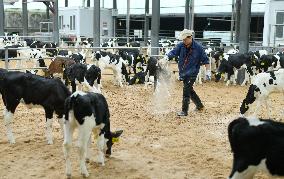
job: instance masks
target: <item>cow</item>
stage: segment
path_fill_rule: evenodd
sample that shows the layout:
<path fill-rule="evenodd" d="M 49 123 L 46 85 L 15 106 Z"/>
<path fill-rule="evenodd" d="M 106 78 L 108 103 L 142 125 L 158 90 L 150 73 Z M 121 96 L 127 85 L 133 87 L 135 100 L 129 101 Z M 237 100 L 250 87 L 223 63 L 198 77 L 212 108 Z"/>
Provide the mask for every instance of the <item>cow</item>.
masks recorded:
<path fill-rule="evenodd" d="M 280 68 L 284 68 L 284 59 L 282 55 L 274 54 L 276 55 L 263 55 L 257 60 L 256 65 L 256 71 L 257 69 L 260 73 L 263 72 L 274 70 L 276 70 Z"/>
<path fill-rule="evenodd" d="M 66 57 L 70 57 L 68 56 L 72 55 L 72 51 L 64 50 L 59 50 L 57 55 L 59 56 Z"/>
<path fill-rule="evenodd" d="M 54 57 L 58 54 L 58 50 L 56 49 L 57 45 L 56 43 L 46 43 L 39 41 L 34 41 L 30 46 L 30 48 L 37 48 L 37 49 L 41 48 L 39 49 L 43 48 L 42 51 L 44 54 L 50 57 Z"/>
<path fill-rule="evenodd" d="M 254 115 L 257 113 L 259 108 L 262 103 L 265 103 L 270 115 L 270 112 L 268 102 L 268 98 L 271 93 L 278 92 L 284 92 L 284 69 L 278 69 L 280 70 L 261 73 L 260 73 L 253 77 L 252 82 L 248 90 L 247 94 L 240 107 L 240 114 L 243 115 L 249 110 L 251 104 L 255 102 L 257 102 L 257 106 L 255 110 Z"/>
<path fill-rule="evenodd" d="M 54 58 L 50 64 L 48 68 L 48 73 L 50 77 L 58 77 L 62 79 L 63 79 L 63 73 L 65 69 L 66 68 L 76 63 L 73 59 L 66 57 L 62 57 L 58 56 Z"/>
<path fill-rule="evenodd" d="M 145 82 L 146 73 L 145 72 L 143 68 L 144 67 L 139 67 L 137 68 L 138 72 L 130 79 L 128 84 L 130 85 L 137 84 L 144 84 Z"/>
<path fill-rule="evenodd" d="M 261 170 L 273 176 L 284 176 L 284 167 L 283 163 L 284 153 L 284 124 L 279 122 L 274 121 L 269 119 L 247 118 L 239 117 L 231 122 L 228 127 L 228 136 L 231 148 L 233 155 L 233 164 L 229 179 L 252 179 L 258 170 Z"/>
<path fill-rule="evenodd" d="M 4 108 L 4 121 L 7 131 L 7 135 L 8 139 L 11 144 L 16 143 L 12 132 L 11 125 L 15 111 L 19 103 L 21 102 L 31 107 L 31 105 L 39 105 L 43 107 L 45 111 L 46 123 L 46 128 L 47 144 L 53 144 L 52 133 L 52 120 L 54 111 L 58 116 L 58 120 L 62 128 L 63 127 L 64 103 L 65 99 L 71 94 L 67 88 L 60 80 L 56 79 L 49 79 L 38 76 L 33 74 L 20 72 L 5 72 L 0 74 L 0 90 L 5 107 Z"/>
<path fill-rule="evenodd" d="M 66 172 L 67 178 L 71 178 L 71 167 L 70 154 L 72 142 L 72 138 L 74 130 L 78 127 L 78 134 L 80 165 L 81 174 L 85 177 L 89 176 L 85 163 L 87 158 L 89 161 L 89 151 L 90 139 L 92 132 L 97 140 L 97 145 L 99 152 L 98 160 L 103 166 L 105 165 L 104 156 L 108 157 L 111 155 L 111 151 L 113 143 L 117 141 L 119 136 L 122 134 L 123 130 L 121 130 L 114 132 L 110 132 L 110 115 L 108 106 L 107 102 L 105 98 L 102 94 L 89 92 L 87 93 L 81 91 L 77 91 L 65 100 L 65 111 L 64 134 L 64 138 L 63 147 L 66 163 Z"/>
<path fill-rule="evenodd" d="M 100 68 L 94 65 L 88 65 L 77 63 L 66 68 L 64 71 L 65 84 L 68 85 L 69 83 L 68 84 L 69 80 L 71 82 L 72 90 L 73 94 L 76 90 L 76 84 L 81 84 L 86 87 L 88 91 L 98 92 L 100 93 L 101 92 L 100 88 L 101 72 Z M 96 84 L 95 82 L 96 80 Z"/>
<path fill-rule="evenodd" d="M 117 40 L 115 37 L 114 39 L 110 39 L 106 42 L 102 44 L 101 43 L 101 47 L 111 47 L 111 48 L 107 48 L 103 49 L 103 51 L 113 53 L 113 54 L 117 53 L 117 49 L 112 48 L 114 47 L 117 47 L 118 45 Z"/>
<path fill-rule="evenodd" d="M 158 63 L 158 59 L 154 57 L 150 57 L 147 63 L 147 67 L 145 73 L 146 73 L 145 80 L 145 87 L 149 86 L 147 85 L 153 85 L 154 83 L 154 89 L 155 91 L 157 86 L 157 82 L 158 76 L 157 78 Z"/>
<path fill-rule="evenodd" d="M 131 69 L 132 69 L 134 74 L 136 74 L 137 67 L 141 67 L 146 64 L 146 59 L 144 55 L 139 53 L 139 50 L 137 49 L 119 49 L 119 54 L 125 62 L 126 66 L 130 67 L 129 71 L 129 75 L 131 73 Z"/>
<path fill-rule="evenodd" d="M 82 51 L 80 52 L 71 54 L 70 56 L 69 54 L 69 58 L 73 59 L 76 63 L 80 63 L 85 64 L 86 62 L 86 54 Z"/>
<path fill-rule="evenodd" d="M 96 60 L 98 65 L 97 66 L 102 70 L 100 71 L 104 71 L 105 68 L 110 68 L 113 70 L 114 80 L 114 84 L 119 86 L 122 87 L 123 85 L 123 77 L 126 83 L 127 82 L 129 81 L 128 71 L 127 73 L 125 62 L 120 55 L 112 54 L 110 52 L 98 51 L 94 54 L 95 61 Z"/>
<path fill-rule="evenodd" d="M 222 60 L 220 65 L 216 73 L 215 74 L 215 82 L 216 82 L 220 81 L 221 77 L 222 74 L 227 73 L 227 78 L 228 80 L 226 84 L 228 86 L 232 80 L 233 84 L 236 84 L 236 79 L 238 71 L 237 70 L 242 68 L 246 70 L 245 77 L 245 78 L 241 86 L 244 86 L 249 80 L 249 74 L 252 74 L 251 67 L 251 56 L 247 54 L 229 54 L 231 55 L 226 54 L 225 56 L 224 54 L 224 59 Z"/>
<path fill-rule="evenodd" d="M 16 57 L 20 58 L 17 62 L 17 66 L 18 68 L 22 68 L 23 67 L 22 64 L 23 60 L 26 61 L 28 60 L 33 61 L 34 65 L 34 67 L 46 67 L 43 57 L 43 55 L 41 51 L 37 49 L 25 48 L 17 50 L 18 56 Z"/>
<path fill-rule="evenodd" d="M 147 66 L 145 73 L 146 73 L 145 81 L 145 85 L 146 89 L 149 85 L 153 85 L 154 83 L 154 93 L 159 92 L 159 91 L 162 87 L 169 96 L 169 91 L 166 85 L 161 86 L 162 84 L 169 83 L 169 81 L 171 77 L 171 75 L 168 69 L 168 59 L 165 57 L 161 59 L 157 60 L 159 59 L 152 57 L 150 57 L 148 61 Z"/>
<path fill-rule="evenodd" d="M 9 45 L 11 46 L 6 46 L 4 47 L 8 49 L 8 58 L 16 58 L 18 55 L 17 50 L 20 48 L 18 47 L 22 47 L 22 45 Z M 5 51 L 4 49 L 0 49 L 0 59 L 5 59 Z"/>

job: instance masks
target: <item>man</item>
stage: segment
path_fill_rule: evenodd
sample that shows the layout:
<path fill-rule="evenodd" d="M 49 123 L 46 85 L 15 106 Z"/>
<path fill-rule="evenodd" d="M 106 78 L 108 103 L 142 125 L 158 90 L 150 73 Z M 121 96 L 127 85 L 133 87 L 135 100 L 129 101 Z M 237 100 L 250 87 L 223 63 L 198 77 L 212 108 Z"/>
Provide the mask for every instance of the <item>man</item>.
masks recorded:
<path fill-rule="evenodd" d="M 167 54 L 164 58 L 168 59 L 178 55 L 178 60 L 179 76 L 183 83 L 183 94 L 182 107 L 182 111 L 177 113 L 178 116 L 187 116 L 188 113 L 190 98 L 196 106 L 196 111 L 200 111 L 204 109 L 204 106 L 201 101 L 199 97 L 193 89 L 193 85 L 196 79 L 201 65 L 206 65 L 206 76 L 209 81 L 211 77 L 211 73 L 209 65 L 209 60 L 202 46 L 194 40 L 192 36 L 195 31 L 184 29 L 179 35 L 179 40 L 183 40 L 176 47 Z"/>

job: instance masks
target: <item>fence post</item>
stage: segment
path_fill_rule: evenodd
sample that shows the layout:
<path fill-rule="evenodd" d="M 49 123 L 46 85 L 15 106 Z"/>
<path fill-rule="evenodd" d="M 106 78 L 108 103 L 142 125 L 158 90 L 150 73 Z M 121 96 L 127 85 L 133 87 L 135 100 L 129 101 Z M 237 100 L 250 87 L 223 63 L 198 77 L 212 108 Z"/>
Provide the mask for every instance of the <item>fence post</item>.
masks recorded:
<path fill-rule="evenodd" d="M 8 56 L 8 49 L 9 48 L 5 47 L 5 69 L 9 70 L 8 69 L 9 67 Z"/>

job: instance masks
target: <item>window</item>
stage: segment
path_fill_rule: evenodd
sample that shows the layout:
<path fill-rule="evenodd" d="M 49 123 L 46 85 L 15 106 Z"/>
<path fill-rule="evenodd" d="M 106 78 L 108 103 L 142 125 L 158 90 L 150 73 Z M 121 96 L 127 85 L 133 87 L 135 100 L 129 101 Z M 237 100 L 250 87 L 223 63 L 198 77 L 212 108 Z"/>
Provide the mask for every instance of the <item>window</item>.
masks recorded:
<path fill-rule="evenodd" d="M 70 17 L 70 30 L 75 30 L 75 15 L 71 16 Z"/>
<path fill-rule="evenodd" d="M 105 29 L 103 31 L 103 36 L 108 36 L 108 31 L 109 30 Z"/>
<path fill-rule="evenodd" d="M 280 12 L 276 12 L 276 24 L 284 24 L 284 12 L 278 11 Z M 284 25 L 277 25 L 276 28 L 276 37 L 279 38 L 283 38 L 283 31 Z"/>
<path fill-rule="evenodd" d="M 63 16 L 59 16 L 59 29 L 63 29 Z"/>
<path fill-rule="evenodd" d="M 73 27 L 72 16 L 70 16 L 70 29 L 71 31 Z"/>
<path fill-rule="evenodd" d="M 75 15 L 73 15 L 73 30 L 75 30 Z"/>

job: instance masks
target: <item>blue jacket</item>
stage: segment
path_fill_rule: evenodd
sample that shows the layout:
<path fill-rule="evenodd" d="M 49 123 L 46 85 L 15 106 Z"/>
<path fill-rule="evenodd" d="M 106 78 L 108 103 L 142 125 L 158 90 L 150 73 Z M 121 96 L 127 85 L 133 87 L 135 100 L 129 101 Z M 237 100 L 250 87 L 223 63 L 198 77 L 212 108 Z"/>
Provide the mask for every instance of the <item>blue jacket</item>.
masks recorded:
<path fill-rule="evenodd" d="M 200 65 L 209 64 L 209 60 L 202 46 L 197 42 L 193 39 L 192 41 L 191 50 L 190 49 L 185 47 L 182 41 L 173 49 L 166 55 L 170 58 L 177 56 L 178 57 L 178 61 L 179 75 L 181 78 L 188 77 L 197 77 L 200 67 Z M 188 60 L 186 60 L 186 57 L 188 57 Z"/>

